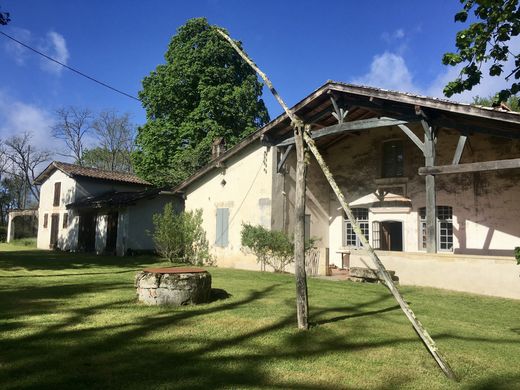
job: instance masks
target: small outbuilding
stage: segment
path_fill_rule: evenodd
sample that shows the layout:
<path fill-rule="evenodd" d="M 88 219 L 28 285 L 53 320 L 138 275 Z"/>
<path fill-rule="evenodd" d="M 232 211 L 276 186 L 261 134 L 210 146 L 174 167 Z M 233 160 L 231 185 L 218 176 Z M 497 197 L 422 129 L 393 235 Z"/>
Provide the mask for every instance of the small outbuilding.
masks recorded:
<path fill-rule="evenodd" d="M 122 255 L 143 251 L 150 251 L 154 249 L 151 233 L 153 229 L 153 215 L 162 212 L 166 203 L 174 203 L 176 210 L 182 210 L 182 199 L 171 192 L 156 188 L 150 183 L 130 173 L 104 170 L 55 161 L 50 164 L 34 181 L 41 186 L 38 214 L 39 218 L 37 247 L 41 249 L 58 249 L 68 251 L 81 251 Z"/>

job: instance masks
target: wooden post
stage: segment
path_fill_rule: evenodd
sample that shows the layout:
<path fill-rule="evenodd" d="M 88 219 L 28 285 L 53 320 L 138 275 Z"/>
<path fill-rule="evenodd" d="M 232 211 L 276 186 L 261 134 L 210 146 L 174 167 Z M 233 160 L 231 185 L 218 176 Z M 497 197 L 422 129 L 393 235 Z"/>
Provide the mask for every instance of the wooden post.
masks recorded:
<path fill-rule="evenodd" d="M 296 167 L 295 190 L 295 216 L 294 241 L 295 274 L 296 284 L 297 315 L 298 329 L 308 329 L 308 299 L 305 263 L 305 214 L 306 192 L 306 174 L 305 149 L 303 137 L 304 130 L 303 126 L 298 126 L 294 128 L 295 140 L 295 146 L 297 158 Z"/>
<path fill-rule="evenodd" d="M 437 224 L 436 199 L 435 176 L 431 174 L 425 176 L 426 218 L 426 251 L 429 253 L 437 253 Z M 436 149 L 435 145 L 436 139 L 434 130 L 426 121 L 422 120 L 421 122 L 425 132 L 424 145 L 425 167 L 431 167 L 435 165 Z"/>
<path fill-rule="evenodd" d="M 377 269 L 380 278 L 382 278 L 385 284 L 399 304 L 402 310 L 412 324 L 413 327 L 446 376 L 451 379 L 456 379 L 455 375 L 446 361 L 437 348 L 435 343 L 424 327 L 419 321 L 396 287 L 391 277 L 364 235 L 353 214 L 343 194 L 318 150 L 311 136 L 304 132 L 304 140 L 316 159 L 330 185 L 337 197 L 351 224 L 355 232 Z"/>
<path fill-rule="evenodd" d="M 294 130 L 294 134 L 297 159 L 296 175 L 295 202 L 294 254 L 295 262 L 296 296 L 297 318 L 299 329 L 308 329 L 308 299 L 305 264 L 305 225 L 306 172 L 305 151 L 303 138 L 304 130 L 304 126 L 302 120 L 295 115 L 288 107 L 275 89 L 268 77 L 258 67 L 235 43 L 228 35 L 221 30 L 216 30 L 255 71 L 263 80 L 291 120 L 291 124 Z"/>

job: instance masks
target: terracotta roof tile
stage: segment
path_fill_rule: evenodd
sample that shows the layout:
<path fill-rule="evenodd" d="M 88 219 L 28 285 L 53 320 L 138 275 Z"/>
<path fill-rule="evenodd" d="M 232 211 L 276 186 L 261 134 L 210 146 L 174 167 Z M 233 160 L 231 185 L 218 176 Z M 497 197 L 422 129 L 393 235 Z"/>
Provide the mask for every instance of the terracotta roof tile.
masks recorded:
<path fill-rule="evenodd" d="M 79 165 L 56 161 L 53 161 L 34 181 L 35 183 L 40 184 L 47 179 L 49 175 L 57 169 L 72 177 L 76 176 L 97 179 L 120 182 L 142 185 L 151 186 L 152 184 L 145 180 L 140 178 L 132 173 L 106 170 L 96 168 L 84 167 Z"/>

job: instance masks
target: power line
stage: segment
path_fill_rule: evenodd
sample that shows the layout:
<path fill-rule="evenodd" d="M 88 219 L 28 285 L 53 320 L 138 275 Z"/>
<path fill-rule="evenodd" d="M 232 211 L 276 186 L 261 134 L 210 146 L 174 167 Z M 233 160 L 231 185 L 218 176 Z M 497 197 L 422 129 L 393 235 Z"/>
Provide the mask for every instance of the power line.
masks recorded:
<path fill-rule="evenodd" d="M 135 100 L 140 101 L 140 99 L 111 86 L 94 78 L 89 76 L 84 73 L 69 66 L 33 48 L 26 44 L 7 34 L 0 30 L 0 34 L 28 49 L 42 56 L 47 59 L 60 65 L 88 79 L 109 89 L 113 91 Z"/>

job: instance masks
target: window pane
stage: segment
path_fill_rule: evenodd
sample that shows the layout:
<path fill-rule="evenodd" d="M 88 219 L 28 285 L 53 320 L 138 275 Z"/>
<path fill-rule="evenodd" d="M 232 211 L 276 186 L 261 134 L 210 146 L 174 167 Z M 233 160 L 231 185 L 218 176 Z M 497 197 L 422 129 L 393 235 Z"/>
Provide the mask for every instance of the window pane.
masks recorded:
<path fill-rule="evenodd" d="M 402 141 L 398 140 L 393 141 L 383 142 L 383 160 L 382 175 L 384 178 L 389 177 L 399 177 L 403 176 L 403 163 L 404 159 L 403 152 Z"/>

